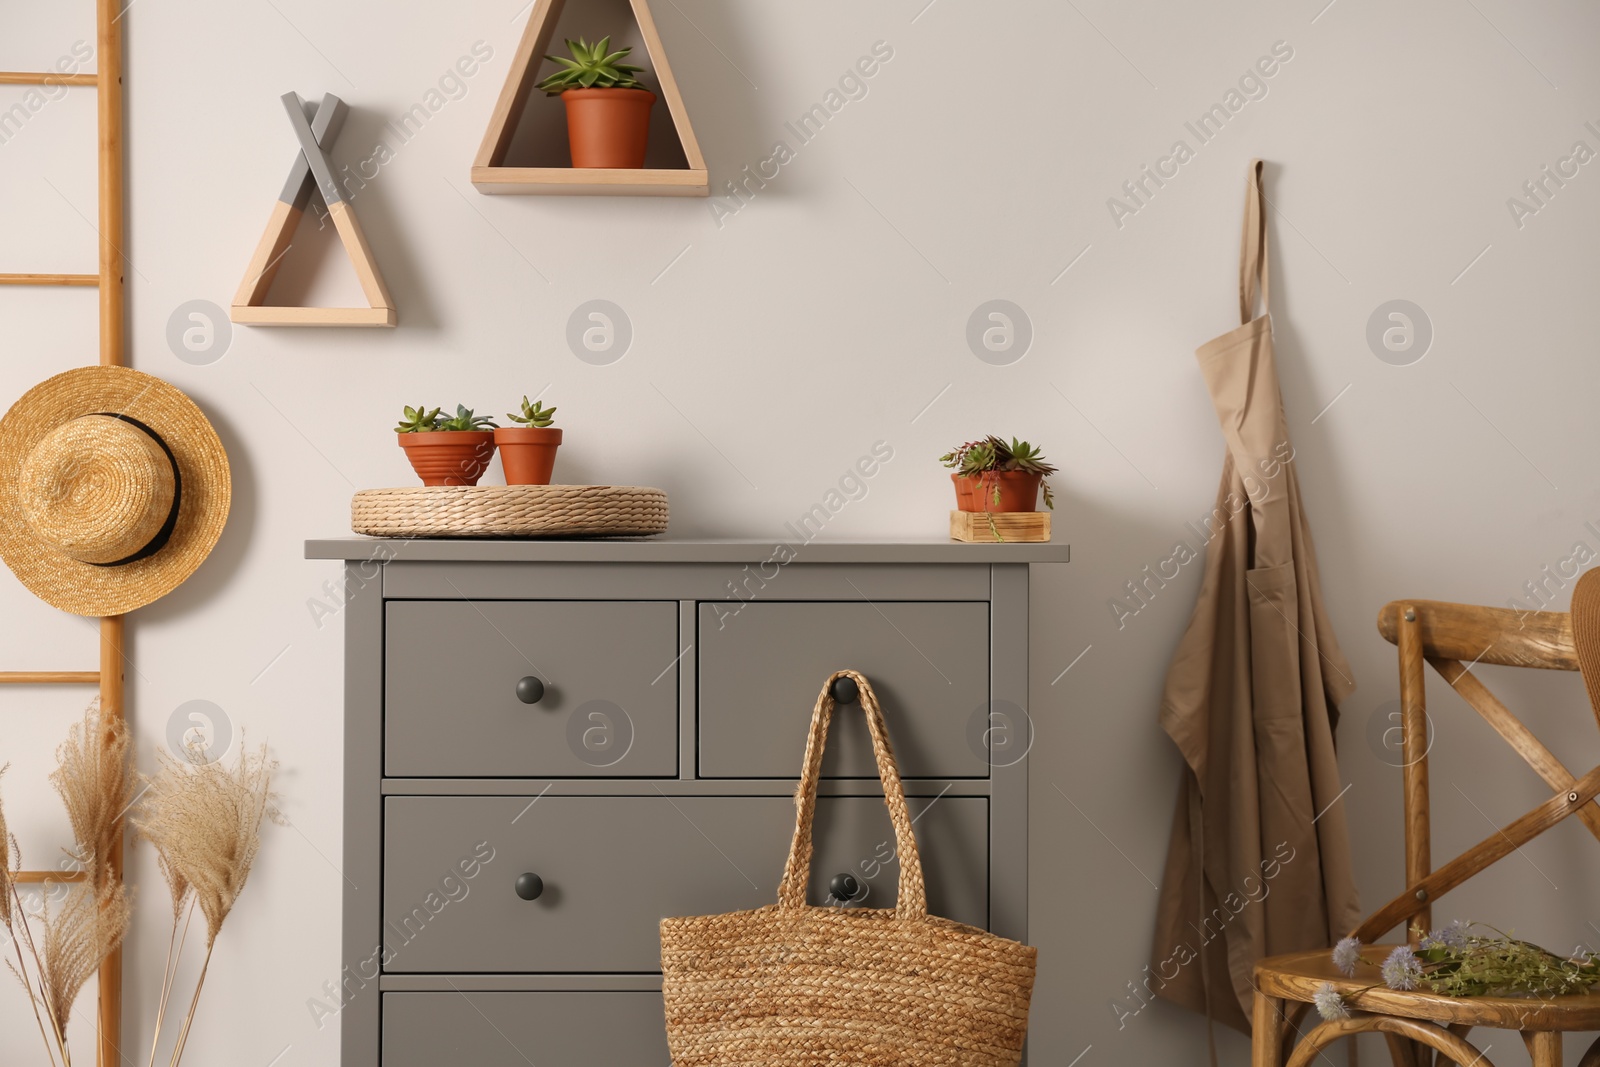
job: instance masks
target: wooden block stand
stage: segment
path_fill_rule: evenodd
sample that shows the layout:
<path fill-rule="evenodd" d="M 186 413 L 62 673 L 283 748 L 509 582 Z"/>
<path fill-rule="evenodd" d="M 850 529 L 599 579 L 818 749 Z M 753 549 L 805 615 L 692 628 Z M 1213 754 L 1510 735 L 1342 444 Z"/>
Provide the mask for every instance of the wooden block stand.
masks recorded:
<path fill-rule="evenodd" d="M 1049 542 L 1051 538 L 1051 514 L 1047 512 L 1004 512 L 988 513 L 951 510 L 950 515 L 950 536 L 953 540 L 972 543 L 994 543 L 998 540 L 1005 542 Z"/>

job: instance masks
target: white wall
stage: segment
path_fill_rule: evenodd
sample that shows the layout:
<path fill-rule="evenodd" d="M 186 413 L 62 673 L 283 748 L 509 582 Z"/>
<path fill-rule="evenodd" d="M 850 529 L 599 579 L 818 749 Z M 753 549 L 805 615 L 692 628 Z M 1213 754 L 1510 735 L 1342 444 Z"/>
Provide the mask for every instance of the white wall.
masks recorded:
<path fill-rule="evenodd" d="M 197 1063 L 335 1065 L 337 1024 L 318 1029 L 306 1004 L 338 970 L 341 629 L 310 610 L 337 568 L 300 559 L 302 539 L 344 532 L 350 491 L 410 480 L 389 428 L 403 403 L 465 403 L 499 413 L 524 392 L 548 391 L 567 431 L 559 477 L 663 486 L 672 494 L 675 535 L 767 535 L 811 505 L 875 439 L 891 441 L 896 457 L 826 532 L 838 539 L 936 535 L 951 493 L 934 457 L 954 442 L 993 430 L 1042 442 L 1062 468 L 1056 528 L 1075 558 L 1034 581 L 1033 934 L 1043 953 L 1032 1035 L 1036 1063 L 1200 1062 L 1205 1027 L 1163 1004 L 1118 1023 L 1110 1003 L 1145 964 L 1179 764 L 1155 717 L 1161 677 L 1198 588 L 1192 567 L 1120 630 L 1106 602 L 1210 506 L 1223 449 L 1191 351 L 1234 323 L 1236 254 L 1246 161 L 1269 159 L 1275 316 L 1285 399 L 1335 624 L 1360 683 L 1339 733 L 1362 891 L 1370 907 L 1399 889 L 1398 774 L 1369 743 L 1369 722 L 1398 696 L 1393 654 L 1372 626 L 1379 605 L 1400 595 L 1502 604 L 1581 543 L 1600 552 L 1593 314 L 1600 164 L 1590 164 L 1519 227 L 1506 200 L 1580 141 L 1600 150 L 1600 82 L 1593 65 L 1600 15 L 1576 0 L 1527 7 L 1502 0 L 1181 3 L 660 0 L 655 12 L 716 180 L 768 158 L 780 138 L 796 155 L 750 204 L 719 222 L 706 200 L 481 198 L 466 174 L 522 26 L 521 0 L 399 5 L 375 2 L 144 0 L 128 10 L 132 362 L 185 388 L 214 419 L 235 464 L 235 508 L 219 549 L 193 581 L 133 620 L 130 702 L 145 766 L 184 701 L 212 700 L 235 729 L 271 741 L 291 829 L 271 828 L 258 871 L 222 937 L 188 1058 Z M 478 40 L 494 55 L 354 201 L 401 310 L 398 331 L 235 330 L 225 356 L 205 366 L 180 361 L 165 339 L 169 315 L 188 300 L 227 305 L 295 151 L 277 95 L 340 93 L 355 109 L 334 155 L 355 166 Z M 0 270 L 93 270 L 93 100 L 80 93 L 44 106 L 0 151 Z M 1456 895 L 1440 914 L 1502 923 L 1555 948 L 1600 940 L 1597 849 L 1578 826 L 1562 826 Z M 1436 700 L 1437 854 L 1452 854 L 1540 800 L 1544 787 L 1440 685 Z M 0 693 L 6 803 L 30 859 L 47 862 L 65 827 L 43 778 L 80 693 Z M 93 291 L 0 291 L 0 397 L 95 355 Z M 0 667 L 81 667 L 94 662 L 94 629 L 34 601 L 0 572 Z M 1577 770 L 1600 753 L 1577 678 L 1488 676 Z M 92 5 L 0 2 L 0 69 L 48 65 L 92 35 Z M 142 903 L 128 958 L 129 1046 L 143 1046 L 165 946 L 165 892 L 144 849 L 133 860 Z M 596 297 L 624 307 L 635 332 L 627 356 L 609 367 L 580 363 L 563 340 L 569 313 Z M 1003 368 L 979 362 L 963 339 L 969 314 L 995 297 L 1025 308 L 1035 334 L 1026 358 Z M 1370 314 L 1393 298 L 1420 304 L 1435 331 L 1427 357 L 1408 367 L 1380 362 L 1364 339 Z M 894 55 L 809 145 L 784 129 L 881 40 Z M 1184 129 L 1281 40 L 1293 56 L 1207 145 Z M 1106 200 L 1182 137 L 1196 153 L 1138 213 L 1114 223 Z M 0 1060 L 41 1062 L 17 994 L 5 993 Z M 1514 1037 L 1490 1037 L 1499 1064 L 1526 1062 Z M 354 288 L 341 279 L 301 286 L 331 298 Z M 1224 1034 L 1224 1060 L 1244 1063 L 1244 1043 Z"/>

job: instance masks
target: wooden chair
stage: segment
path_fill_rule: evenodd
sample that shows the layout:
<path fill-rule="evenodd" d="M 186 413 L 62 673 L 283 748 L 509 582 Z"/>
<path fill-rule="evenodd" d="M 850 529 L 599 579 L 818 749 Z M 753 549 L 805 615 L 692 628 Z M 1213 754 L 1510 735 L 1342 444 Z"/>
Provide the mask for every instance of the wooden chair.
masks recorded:
<path fill-rule="evenodd" d="M 1399 649 L 1404 809 L 1405 891 L 1372 914 L 1354 933 L 1367 946 L 1399 925 L 1404 930 L 1413 921 L 1431 929 L 1435 900 L 1573 814 L 1600 840 L 1600 766 L 1576 778 L 1469 669 L 1481 663 L 1582 672 L 1600 723 L 1600 569 L 1587 571 L 1574 591 L 1572 613 L 1523 614 L 1513 610 L 1425 601 L 1396 601 L 1384 606 L 1378 617 L 1379 632 Z M 1395 1067 L 1492 1067 L 1492 1061 L 1466 1040 L 1467 1032 L 1478 1026 L 1519 1031 L 1535 1067 L 1562 1067 L 1562 1033 L 1600 1029 L 1600 992 L 1538 999 L 1498 997 L 1454 998 L 1421 991 L 1395 991 L 1384 987 L 1375 967 L 1363 965 L 1351 979 L 1334 969 L 1328 949 L 1267 958 L 1255 965 L 1252 1067 L 1304 1067 L 1318 1060 L 1324 1048 L 1338 1039 L 1363 1032 L 1383 1032 Z M 1437 869 L 1431 866 L 1428 761 L 1423 668 L 1426 659 L 1554 791 L 1551 798 Z M 1324 982 L 1341 993 L 1352 1010 L 1350 1019 L 1323 1021 L 1291 1047 L 1296 1024 Z M 1600 1067 L 1600 1040 L 1584 1056 L 1579 1067 Z"/>

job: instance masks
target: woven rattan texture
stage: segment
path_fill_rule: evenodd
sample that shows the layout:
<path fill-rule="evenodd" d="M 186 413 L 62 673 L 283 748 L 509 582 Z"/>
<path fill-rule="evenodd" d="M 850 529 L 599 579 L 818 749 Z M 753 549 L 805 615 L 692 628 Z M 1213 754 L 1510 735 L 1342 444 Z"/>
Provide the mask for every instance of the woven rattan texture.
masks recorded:
<path fill-rule="evenodd" d="M 359 491 L 352 499 L 352 528 L 355 533 L 387 537 L 591 537 L 652 535 L 666 531 L 669 515 L 667 494 L 655 488 L 583 485 L 551 485 L 547 486 L 452 486 L 391 488 Z"/>
<path fill-rule="evenodd" d="M 882 713 L 866 678 L 852 670 L 830 677 L 815 706 L 797 803 L 797 827 L 777 904 L 749 911 L 662 921 L 661 932 L 666 1023 L 674 1067 L 843 1067 L 1013 1067 L 1020 1061 L 1035 973 L 1036 949 L 980 930 L 927 914 L 921 863 Z M 897 842 L 901 884 L 894 910 L 807 906 L 805 899 L 812 852 L 811 829 L 828 727 L 833 712 L 832 681 L 844 675 L 857 681 Z"/>

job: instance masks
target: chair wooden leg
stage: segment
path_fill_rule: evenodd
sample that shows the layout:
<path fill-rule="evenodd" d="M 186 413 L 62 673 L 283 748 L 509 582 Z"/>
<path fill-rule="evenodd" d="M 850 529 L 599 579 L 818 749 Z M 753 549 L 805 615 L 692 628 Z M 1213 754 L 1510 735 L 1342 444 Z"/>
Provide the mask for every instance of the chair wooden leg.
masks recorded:
<path fill-rule="evenodd" d="M 1408 1038 L 1394 1033 L 1385 1033 L 1384 1035 L 1390 1054 L 1393 1067 L 1424 1067 L 1418 1061 L 1418 1046 Z"/>
<path fill-rule="evenodd" d="M 1286 1063 L 1291 1055 L 1302 1034 L 1302 1024 L 1310 1010 L 1311 1004 L 1304 1002 L 1283 1001 L 1278 1004 L 1283 1022 L 1282 1027 L 1282 1039 L 1280 1045 L 1280 1063 Z M 1353 1063 L 1350 1067 L 1360 1067 Z"/>
<path fill-rule="evenodd" d="M 1522 1037 L 1526 1045 L 1533 1067 L 1563 1067 L 1562 1036 L 1561 1032 L 1522 1032 Z"/>
<path fill-rule="evenodd" d="M 1285 1022 L 1282 999 L 1267 996 L 1258 990 L 1254 995 L 1252 1026 L 1252 1054 L 1251 1067 L 1281 1067 Z"/>
<path fill-rule="evenodd" d="M 1431 1055 L 1431 1061 L 1433 1067 L 1474 1067 L 1470 1064 L 1460 1064 L 1443 1051 L 1434 1051 Z M 1464 1039 L 1474 1028 L 1469 1024 L 1458 1023 L 1448 1026 L 1449 1032 Z M 1425 1067 L 1430 1060 L 1424 1058 Z"/>
<path fill-rule="evenodd" d="M 1597 1039 L 1590 1047 L 1580 1061 L 1578 1067 L 1600 1067 L 1600 1039 Z"/>

